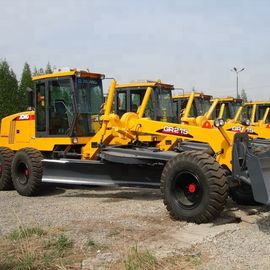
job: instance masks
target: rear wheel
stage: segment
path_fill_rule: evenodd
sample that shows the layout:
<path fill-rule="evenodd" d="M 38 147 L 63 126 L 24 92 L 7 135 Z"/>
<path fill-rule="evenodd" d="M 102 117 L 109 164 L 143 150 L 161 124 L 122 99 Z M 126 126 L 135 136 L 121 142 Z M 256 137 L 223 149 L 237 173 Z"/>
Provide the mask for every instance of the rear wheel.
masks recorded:
<path fill-rule="evenodd" d="M 11 166 L 12 160 L 14 156 L 14 152 L 10 149 L 6 147 L 0 147 L 0 190 L 9 190 L 13 189 L 13 185 L 11 177 Z"/>
<path fill-rule="evenodd" d="M 25 148 L 18 151 L 15 155 L 14 159 L 12 163 L 12 179 L 14 186 L 18 193 L 24 196 L 33 196 L 38 194 L 41 184 L 43 170 L 42 169 L 42 161 L 43 157 L 41 153 L 37 150 L 33 148 Z"/>
<path fill-rule="evenodd" d="M 212 221 L 223 210 L 228 194 L 228 182 L 224 171 L 218 163 L 210 156 L 208 154 L 196 151 L 187 151 L 182 153 L 181 153 L 174 158 L 168 161 L 162 173 L 161 180 L 161 190 L 164 202 L 170 214 L 174 219 L 181 220 L 185 220 L 189 222 L 202 223 Z"/>

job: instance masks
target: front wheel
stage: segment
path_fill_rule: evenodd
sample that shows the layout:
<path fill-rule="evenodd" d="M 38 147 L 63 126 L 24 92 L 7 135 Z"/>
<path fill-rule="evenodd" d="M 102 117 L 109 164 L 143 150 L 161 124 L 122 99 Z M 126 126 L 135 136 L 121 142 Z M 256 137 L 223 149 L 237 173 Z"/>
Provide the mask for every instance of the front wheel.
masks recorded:
<path fill-rule="evenodd" d="M 228 182 L 224 171 L 211 155 L 196 151 L 185 151 L 167 162 L 167 163 L 163 170 L 161 178 L 161 191 L 165 205 L 170 214 L 174 219 L 183 220 L 190 222 L 201 223 L 209 222 L 216 218 L 224 208 L 228 194 Z"/>
<path fill-rule="evenodd" d="M 20 195 L 27 196 L 32 196 L 37 195 L 40 190 L 41 183 L 43 171 L 42 168 L 42 161 L 43 157 L 41 153 L 37 150 L 33 148 L 23 148 L 16 153 L 12 163 L 12 178 L 13 184 L 15 188 Z"/>
<path fill-rule="evenodd" d="M 11 166 L 12 160 L 14 156 L 14 152 L 10 149 L 6 147 L 0 147 L 0 190 L 9 190 L 13 189 L 13 185 L 11 177 Z"/>

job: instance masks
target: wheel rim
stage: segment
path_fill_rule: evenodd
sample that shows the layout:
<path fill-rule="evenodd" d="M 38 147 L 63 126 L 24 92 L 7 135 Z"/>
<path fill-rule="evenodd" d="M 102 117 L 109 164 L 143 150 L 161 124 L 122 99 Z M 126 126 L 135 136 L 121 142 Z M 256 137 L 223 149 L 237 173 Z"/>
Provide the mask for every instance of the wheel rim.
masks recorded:
<path fill-rule="evenodd" d="M 188 171 L 184 171 L 177 174 L 173 181 L 172 188 L 172 194 L 176 202 L 182 207 L 188 209 L 194 208 L 199 205 L 202 199 L 203 190 L 199 180 L 199 177 L 193 173 Z"/>
<path fill-rule="evenodd" d="M 27 184 L 29 177 L 29 169 L 27 165 L 23 162 L 18 162 L 17 167 L 16 165 L 16 170 L 17 180 L 20 184 L 25 185 Z"/>

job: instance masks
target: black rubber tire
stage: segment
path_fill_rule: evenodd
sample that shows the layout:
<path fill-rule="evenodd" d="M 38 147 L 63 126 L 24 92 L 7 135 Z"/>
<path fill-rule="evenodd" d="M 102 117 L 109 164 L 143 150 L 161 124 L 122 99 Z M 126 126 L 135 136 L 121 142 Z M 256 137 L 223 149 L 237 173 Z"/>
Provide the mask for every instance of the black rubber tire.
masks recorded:
<path fill-rule="evenodd" d="M 161 191 L 164 203 L 172 218 L 178 220 L 183 220 L 200 224 L 212 221 L 218 216 L 223 209 L 228 195 L 228 181 L 223 168 L 218 164 L 214 158 L 205 153 L 194 151 L 185 151 L 167 162 L 163 170 L 161 178 Z M 198 183 L 199 189 L 198 201 L 194 205 L 188 206 L 180 202 L 181 198 L 186 191 L 177 191 L 179 183 L 181 186 L 183 181 L 180 177 L 186 174 L 195 176 Z M 179 182 L 177 183 L 177 178 Z"/>
<path fill-rule="evenodd" d="M 240 205 L 259 205 L 259 203 L 255 201 L 253 195 L 252 190 L 250 186 L 244 183 L 240 184 L 242 185 L 236 186 L 231 188 L 229 192 L 229 196 L 231 197 L 233 201 Z"/>
<path fill-rule="evenodd" d="M 0 173 L 0 190 L 10 190 L 14 189 L 11 176 L 11 164 L 14 156 L 14 152 L 10 149 L 6 147 L 0 147 L 0 162 L 1 166 Z"/>
<path fill-rule="evenodd" d="M 33 196 L 38 195 L 40 190 L 43 171 L 42 166 L 42 161 L 43 157 L 40 151 L 36 149 L 32 148 L 23 148 L 16 153 L 12 163 L 12 178 L 13 184 L 15 188 L 20 195 L 27 196 Z M 29 172 L 26 174 L 25 172 Z"/>

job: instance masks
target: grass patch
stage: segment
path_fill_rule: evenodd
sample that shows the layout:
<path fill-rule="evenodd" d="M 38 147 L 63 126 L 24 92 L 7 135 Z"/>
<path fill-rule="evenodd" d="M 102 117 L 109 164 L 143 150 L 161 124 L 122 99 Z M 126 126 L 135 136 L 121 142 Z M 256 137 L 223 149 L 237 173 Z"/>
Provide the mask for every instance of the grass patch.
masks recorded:
<path fill-rule="evenodd" d="M 194 264 L 194 265 L 198 265 L 197 266 L 201 264 L 201 253 L 199 252 L 200 253 L 189 255 L 187 255 L 185 256 L 186 260 Z"/>
<path fill-rule="evenodd" d="M 157 260 L 154 255 L 151 254 L 150 251 L 146 250 L 142 251 L 139 251 L 137 246 L 133 247 L 132 247 L 128 255 L 126 260 L 124 262 L 126 270 L 133 270 L 150 269 L 157 265 Z"/>
<path fill-rule="evenodd" d="M 28 238 L 34 235 L 41 236 L 45 234 L 44 230 L 38 227 L 25 227 L 25 228 L 20 226 L 19 228 L 14 230 L 10 233 L 8 237 L 10 240 L 17 241 L 21 239 Z"/>
<path fill-rule="evenodd" d="M 89 251 L 94 251 L 98 250 L 102 251 L 108 248 L 107 246 L 97 243 L 96 241 L 92 239 L 88 239 L 86 243 L 85 244 L 86 249 L 91 250 Z"/>
<path fill-rule="evenodd" d="M 51 251 L 47 252 L 49 251 L 46 252 L 43 254 L 42 263 L 47 267 L 51 265 L 55 258 L 55 254 Z"/>
<path fill-rule="evenodd" d="M 61 234 L 57 236 L 50 239 L 49 240 L 46 244 L 46 248 L 53 249 L 57 256 L 63 257 L 65 252 L 65 251 L 73 246 L 73 242 L 69 239 L 62 233 Z"/>
<path fill-rule="evenodd" d="M 35 256 L 33 253 L 26 253 L 19 257 L 16 263 L 15 269 L 18 270 L 24 270 L 33 269 L 36 257 Z"/>
<path fill-rule="evenodd" d="M 71 263 L 82 259 L 83 255 L 75 250 L 72 249 L 73 243 L 70 239 L 61 232 L 57 232 L 54 230 L 50 230 L 46 232 L 42 229 L 38 227 L 26 227 L 20 226 L 19 228 L 11 232 L 8 236 L 0 238 L 0 269 L 27 270 L 36 269 L 41 270 L 66 269 L 65 267 Z"/>

